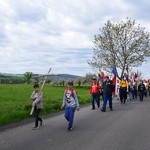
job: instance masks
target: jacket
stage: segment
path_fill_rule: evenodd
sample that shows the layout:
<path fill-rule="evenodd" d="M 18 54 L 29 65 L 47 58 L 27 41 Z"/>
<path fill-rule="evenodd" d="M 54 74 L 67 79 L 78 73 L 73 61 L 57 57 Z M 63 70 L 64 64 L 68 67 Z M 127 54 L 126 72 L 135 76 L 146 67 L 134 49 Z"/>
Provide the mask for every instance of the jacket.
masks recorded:
<path fill-rule="evenodd" d="M 114 90 L 114 85 L 112 81 L 110 80 L 103 82 L 102 86 L 103 94 L 112 94 L 112 93 Z"/>
<path fill-rule="evenodd" d="M 68 90 L 65 90 L 63 99 L 63 103 L 62 106 L 69 107 L 79 107 L 79 103 L 77 95 L 75 90 L 71 90 L 67 89 Z M 73 91 L 73 95 L 72 93 Z"/>
<path fill-rule="evenodd" d="M 92 83 L 91 87 L 90 88 L 90 92 L 89 90 L 90 94 L 99 94 L 100 92 L 101 87 L 100 87 L 98 83 Z"/>
<path fill-rule="evenodd" d="M 35 93 L 36 95 L 35 90 L 31 95 L 31 100 L 33 100 L 33 105 L 34 103 L 37 109 L 42 109 L 43 107 L 42 98 L 43 100 L 43 93 L 41 92 L 40 91 L 37 98 L 35 98 Z"/>
<path fill-rule="evenodd" d="M 119 82 L 120 88 L 127 88 L 128 86 L 128 81 L 126 80 L 120 80 Z"/>
<path fill-rule="evenodd" d="M 144 84 L 139 84 L 138 87 L 138 91 L 140 92 L 144 92 L 146 89 Z"/>

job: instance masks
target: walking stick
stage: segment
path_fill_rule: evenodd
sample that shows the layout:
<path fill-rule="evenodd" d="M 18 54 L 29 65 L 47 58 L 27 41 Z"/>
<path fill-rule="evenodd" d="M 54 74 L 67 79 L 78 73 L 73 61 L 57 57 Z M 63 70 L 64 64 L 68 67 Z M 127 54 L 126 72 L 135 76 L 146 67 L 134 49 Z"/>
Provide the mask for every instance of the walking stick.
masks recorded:
<path fill-rule="evenodd" d="M 50 68 L 46 76 L 45 77 L 45 78 L 41 87 L 41 92 L 43 89 L 45 84 L 49 74 L 50 74 L 50 72 L 52 68 Z M 30 115 L 32 115 L 34 110 L 35 105 L 32 105 L 32 109 L 31 110 Z"/>

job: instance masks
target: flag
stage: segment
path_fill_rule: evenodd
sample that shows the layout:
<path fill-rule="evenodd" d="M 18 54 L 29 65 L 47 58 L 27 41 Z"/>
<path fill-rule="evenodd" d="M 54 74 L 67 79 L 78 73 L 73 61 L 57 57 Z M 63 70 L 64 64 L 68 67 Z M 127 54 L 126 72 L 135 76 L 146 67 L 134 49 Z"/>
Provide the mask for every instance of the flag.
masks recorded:
<path fill-rule="evenodd" d="M 103 82 L 104 80 L 105 75 L 103 71 L 101 71 L 101 76 Z"/>
<path fill-rule="evenodd" d="M 137 73 L 134 74 L 134 81 L 138 81 L 139 79 L 138 71 L 137 69 Z"/>
<path fill-rule="evenodd" d="M 125 69 L 124 74 L 124 76 L 128 82 L 129 76 L 128 78 L 129 75 L 128 68 L 129 70 L 128 65 Z"/>
<path fill-rule="evenodd" d="M 130 78 L 131 81 L 134 86 L 135 80 L 135 74 L 133 73 L 131 73 Z"/>
<path fill-rule="evenodd" d="M 98 75 L 100 83 L 101 81 L 101 84 L 104 80 L 105 75 L 103 71 L 100 71 Z"/>
<path fill-rule="evenodd" d="M 112 67 L 112 72 L 114 76 L 115 74 L 116 76 L 117 72 L 115 67 Z"/>
<path fill-rule="evenodd" d="M 117 75 L 116 77 L 117 72 L 115 67 L 113 67 L 112 70 L 113 75 L 112 80 L 112 81 L 115 86 L 115 91 L 113 93 L 115 96 L 117 93 L 117 88 L 116 90 L 117 86 L 116 82 L 117 78 Z"/>

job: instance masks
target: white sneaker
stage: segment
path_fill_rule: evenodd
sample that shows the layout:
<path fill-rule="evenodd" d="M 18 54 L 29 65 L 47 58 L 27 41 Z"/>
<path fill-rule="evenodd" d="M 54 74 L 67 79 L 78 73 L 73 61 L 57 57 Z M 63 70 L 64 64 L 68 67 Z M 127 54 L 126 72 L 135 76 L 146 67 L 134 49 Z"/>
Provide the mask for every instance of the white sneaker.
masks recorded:
<path fill-rule="evenodd" d="M 74 129 L 72 128 L 68 128 L 68 131 L 72 131 Z"/>
<path fill-rule="evenodd" d="M 36 130 L 40 128 L 37 126 L 36 128 L 36 126 L 32 128 L 32 130 Z"/>

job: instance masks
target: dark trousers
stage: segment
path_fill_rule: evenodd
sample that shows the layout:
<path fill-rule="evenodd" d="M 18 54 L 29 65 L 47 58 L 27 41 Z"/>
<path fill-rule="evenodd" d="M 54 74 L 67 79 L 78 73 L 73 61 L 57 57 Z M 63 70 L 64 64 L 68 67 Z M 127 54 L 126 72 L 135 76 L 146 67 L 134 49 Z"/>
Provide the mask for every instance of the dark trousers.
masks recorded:
<path fill-rule="evenodd" d="M 74 117 L 75 109 L 77 108 L 73 107 L 66 107 L 65 110 L 65 117 L 68 122 L 69 122 L 68 127 L 68 128 L 72 128 L 74 119 Z"/>
<path fill-rule="evenodd" d="M 140 91 L 139 93 L 140 101 L 143 101 L 144 93 L 144 91 Z"/>
<path fill-rule="evenodd" d="M 150 95 L 150 89 L 148 89 L 149 97 Z"/>
<path fill-rule="evenodd" d="M 95 100 L 99 109 L 100 106 L 100 95 L 98 94 L 91 94 L 91 98 L 92 108 L 95 109 Z"/>
<path fill-rule="evenodd" d="M 147 90 L 144 91 L 144 96 L 147 97 Z"/>
<path fill-rule="evenodd" d="M 120 88 L 120 99 L 121 103 L 125 103 L 124 104 L 126 103 L 127 95 L 127 88 Z"/>
<path fill-rule="evenodd" d="M 35 108 L 34 111 L 35 123 L 35 127 L 39 126 L 38 125 L 38 121 L 42 122 L 42 118 L 39 117 L 39 112 L 40 114 L 41 109 L 39 109 Z"/>
<path fill-rule="evenodd" d="M 132 90 L 132 99 L 137 99 L 137 90 Z"/>

